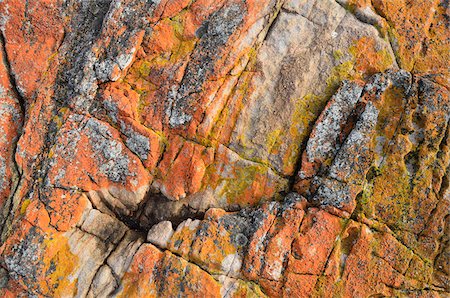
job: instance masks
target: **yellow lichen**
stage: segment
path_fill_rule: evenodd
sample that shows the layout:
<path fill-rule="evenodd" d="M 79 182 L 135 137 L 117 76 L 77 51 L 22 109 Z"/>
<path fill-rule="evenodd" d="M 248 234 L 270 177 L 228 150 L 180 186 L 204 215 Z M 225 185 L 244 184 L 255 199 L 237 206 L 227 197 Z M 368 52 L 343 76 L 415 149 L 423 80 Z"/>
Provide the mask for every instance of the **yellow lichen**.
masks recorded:
<path fill-rule="evenodd" d="M 291 117 L 291 125 L 288 131 L 289 135 L 283 135 L 283 138 L 289 138 L 293 140 L 283 156 L 283 173 L 292 174 L 295 169 L 295 167 L 301 147 L 307 139 L 311 131 L 315 121 L 327 100 L 327 97 L 323 96 L 319 96 L 312 94 L 308 94 L 302 98 L 295 100 L 294 105 L 294 111 Z"/>
<path fill-rule="evenodd" d="M 334 67 L 331 72 L 330 76 L 326 79 L 327 85 L 327 90 L 326 92 L 328 96 L 329 96 L 334 93 L 334 92 L 342 81 L 345 80 L 349 80 L 353 79 L 358 78 L 358 74 L 356 73 L 354 69 L 355 65 L 355 60 L 350 60 L 352 61 L 346 61 Z"/>
<path fill-rule="evenodd" d="M 280 139 L 280 135 L 282 134 L 282 130 L 278 129 L 277 129 L 268 134 L 267 139 L 267 148 L 269 148 L 269 152 L 272 154 L 278 154 L 279 149 L 282 144 L 283 141 L 281 137 Z"/>
<path fill-rule="evenodd" d="M 267 171 L 262 165 L 251 165 L 246 167 L 235 167 L 233 170 L 233 178 L 223 178 L 220 180 L 227 180 L 226 187 L 222 190 L 221 194 L 227 198 L 228 203 L 232 204 L 239 202 L 239 198 L 243 196 L 250 198 L 252 197 L 252 187 L 258 178 L 264 177 Z"/>
<path fill-rule="evenodd" d="M 54 296 L 58 297 L 65 296 L 76 296 L 77 292 L 77 279 L 71 280 L 70 276 L 74 273 L 77 267 L 78 257 L 71 252 L 70 249 L 67 238 L 60 234 L 52 234 L 44 240 L 45 249 L 45 253 L 43 260 L 45 274 L 45 278 L 41 283 L 41 288 L 45 289 Z"/>
<path fill-rule="evenodd" d="M 344 55 L 342 51 L 338 49 L 339 50 L 335 50 L 333 53 L 333 56 L 335 60 L 340 60 Z"/>
<path fill-rule="evenodd" d="M 48 158 L 53 158 L 55 153 L 53 149 L 54 148 L 51 148 L 48 154 Z"/>
<path fill-rule="evenodd" d="M 25 199 L 22 204 L 21 207 L 20 212 L 21 214 L 25 214 L 26 211 L 31 201 L 30 199 Z"/>

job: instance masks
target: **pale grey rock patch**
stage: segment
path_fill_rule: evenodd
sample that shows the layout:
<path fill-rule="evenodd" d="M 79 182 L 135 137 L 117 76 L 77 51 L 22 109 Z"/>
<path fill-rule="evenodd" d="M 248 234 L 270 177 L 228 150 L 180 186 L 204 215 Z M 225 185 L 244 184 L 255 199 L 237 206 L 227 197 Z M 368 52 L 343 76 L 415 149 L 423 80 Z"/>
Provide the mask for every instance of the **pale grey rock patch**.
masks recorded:
<path fill-rule="evenodd" d="M 121 132 L 127 137 L 125 141 L 126 146 L 135 154 L 142 160 L 147 160 L 150 152 L 150 142 L 149 138 L 145 136 L 134 130 L 132 126 L 128 126 L 123 122 L 121 122 Z"/>
<path fill-rule="evenodd" d="M 93 280 L 87 297 L 91 298 L 104 297 L 109 297 L 119 286 L 119 285 L 110 267 L 106 265 L 102 265 L 97 272 Z"/>
<path fill-rule="evenodd" d="M 117 244 L 123 236 L 127 229 L 127 227 L 120 221 L 115 218 L 101 212 L 95 209 L 90 209 L 89 213 L 82 224 L 81 229 L 100 238 L 104 243 L 112 243 Z"/>
<path fill-rule="evenodd" d="M 169 243 L 171 238 L 174 233 L 174 231 L 172 227 L 172 223 L 169 221 L 163 221 L 153 226 L 149 231 L 147 235 L 147 241 L 163 249 L 167 248 L 168 243 Z"/>
<path fill-rule="evenodd" d="M 94 278 L 98 270 L 103 264 L 106 258 L 114 247 L 112 243 L 105 243 L 98 237 L 87 233 L 79 229 L 72 229 L 66 235 L 71 253 L 78 257 L 78 264 L 80 264 L 69 277 L 69 281 L 73 281 L 76 282 L 77 288 L 77 294 L 81 297 L 86 296 Z"/>
<path fill-rule="evenodd" d="M 121 277 L 125 274 L 131 263 L 135 254 L 143 243 L 143 239 L 135 232 L 131 230 L 129 230 L 108 258 L 107 261 L 108 266 L 111 268 L 116 276 Z"/>
<path fill-rule="evenodd" d="M 360 22 L 350 13 L 333 0 L 293 0 L 286 2 L 259 51 L 257 57 L 257 70 L 250 82 L 252 92 L 246 96 L 246 108 L 241 111 L 234 127 L 228 147 L 246 159 L 269 163 L 271 168 L 284 175 L 292 175 L 292 168 L 287 167 L 287 160 L 284 156 L 299 151 L 305 139 L 304 134 L 309 135 L 311 127 L 297 122 L 298 104 L 312 94 L 323 100 L 317 102 L 319 108 L 324 105 L 326 98 L 322 99 L 327 91 L 329 79 L 335 67 L 353 58 L 348 49 L 353 45 L 355 40 L 365 37 L 372 38 L 375 42 L 375 49 L 386 49 L 391 55 L 395 59 L 388 43 L 380 37 L 378 32 L 373 26 Z M 277 138 L 281 140 L 275 152 L 266 138 L 278 131 L 282 131 Z M 334 54 L 337 50 L 342 52 L 342 59 L 336 59 Z M 291 131 L 300 131 L 305 133 L 292 134 Z M 319 116 L 315 110 L 313 117 Z M 306 108 L 302 113 L 308 113 Z"/>

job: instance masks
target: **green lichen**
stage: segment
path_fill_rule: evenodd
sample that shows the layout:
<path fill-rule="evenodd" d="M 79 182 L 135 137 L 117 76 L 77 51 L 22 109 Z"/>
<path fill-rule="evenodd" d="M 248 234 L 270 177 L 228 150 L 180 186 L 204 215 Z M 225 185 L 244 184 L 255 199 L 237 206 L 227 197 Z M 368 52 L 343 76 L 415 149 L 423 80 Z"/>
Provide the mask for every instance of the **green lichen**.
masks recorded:
<path fill-rule="evenodd" d="M 234 170 L 234 177 L 231 179 L 224 179 L 228 181 L 227 182 L 226 187 L 222 190 L 221 195 L 225 196 L 229 203 L 238 203 L 237 198 L 242 197 L 245 193 L 245 192 L 250 190 L 252 186 L 258 175 L 263 176 L 267 173 L 267 169 L 260 165 L 251 165 L 246 167 L 236 167 Z"/>
<path fill-rule="evenodd" d="M 295 166 L 298 160 L 301 149 L 304 147 L 309 135 L 316 120 L 328 99 L 326 96 L 318 96 L 311 93 L 294 101 L 294 112 L 292 113 L 291 120 L 292 125 L 290 126 L 289 130 L 284 130 L 282 135 L 280 135 L 280 142 L 285 138 L 288 138 L 293 140 L 283 156 L 283 171 L 290 175 L 295 170 Z"/>
<path fill-rule="evenodd" d="M 148 61 L 143 61 L 140 66 L 139 68 L 139 72 L 140 76 L 144 77 L 148 77 L 150 75 L 151 67 L 151 63 Z"/>
<path fill-rule="evenodd" d="M 269 152 L 272 154 L 277 154 L 279 149 L 283 142 L 282 138 L 279 137 L 283 134 L 283 131 L 279 129 L 276 129 L 269 133 L 267 137 L 267 141 L 266 145 L 268 149 L 269 147 Z"/>
<path fill-rule="evenodd" d="M 355 71 L 354 70 L 355 62 L 353 59 L 349 61 L 346 61 L 338 65 L 333 68 L 330 75 L 327 79 L 327 88 L 326 93 L 329 95 L 333 94 L 339 85 L 343 80 L 349 80 L 353 79 L 356 75 Z"/>
<path fill-rule="evenodd" d="M 209 187 L 213 189 L 219 190 L 218 196 L 225 199 L 227 204 L 231 205 L 236 204 L 242 206 L 255 204 L 260 200 L 262 195 L 268 193 L 260 187 L 265 187 L 269 168 L 264 165 L 250 162 L 243 164 L 230 163 L 225 159 L 222 163 L 215 163 L 209 166 L 206 170 L 204 188 Z"/>
<path fill-rule="evenodd" d="M 185 10 L 181 12 L 174 17 L 170 19 L 172 26 L 174 32 L 176 37 L 181 40 L 182 38 L 183 40 L 184 31 L 185 29 L 184 18 L 187 12 L 186 10 Z"/>
<path fill-rule="evenodd" d="M 335 50 L 333 53 L 333 56 L 335 60 L 340 60 L 344 55 L 342 51 L 338 49 L 339 50 Z"/>

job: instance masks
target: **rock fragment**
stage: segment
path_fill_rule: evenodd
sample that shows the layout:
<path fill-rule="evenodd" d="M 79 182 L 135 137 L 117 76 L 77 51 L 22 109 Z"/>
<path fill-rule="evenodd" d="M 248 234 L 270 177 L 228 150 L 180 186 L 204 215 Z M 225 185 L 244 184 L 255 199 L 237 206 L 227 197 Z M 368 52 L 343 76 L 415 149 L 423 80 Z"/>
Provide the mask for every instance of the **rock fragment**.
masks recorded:
<path fill-rule="evenodd" d="M 173 228 L 172 227 L 172 223 L 169 221 L 163 221 L 153 226 L 149 231 L 147 235 L 147 241 L 157 246 L 162 249 L 166 248 L 174 232 Z"/>

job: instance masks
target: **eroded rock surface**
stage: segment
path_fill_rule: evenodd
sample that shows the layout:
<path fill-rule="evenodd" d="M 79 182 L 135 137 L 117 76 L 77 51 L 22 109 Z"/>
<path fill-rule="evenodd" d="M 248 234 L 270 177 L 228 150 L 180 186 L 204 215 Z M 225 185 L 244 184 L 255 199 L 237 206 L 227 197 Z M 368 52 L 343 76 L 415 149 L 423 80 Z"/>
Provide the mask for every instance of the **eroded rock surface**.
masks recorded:
<path fill-rule="evenodd" d="M 341 297 L 443 297 L 450 295 L 450 189 L 450 147 L 449 50 L 449 1 L 325 0 L 174 0 L 28 1 L 4 0 L 0 2 L 0 295 L 6 297 Z"/>

